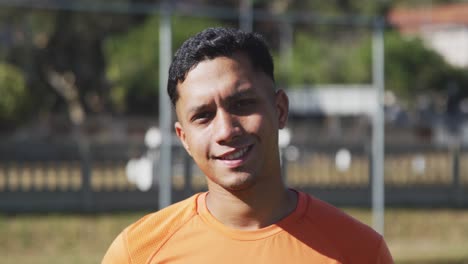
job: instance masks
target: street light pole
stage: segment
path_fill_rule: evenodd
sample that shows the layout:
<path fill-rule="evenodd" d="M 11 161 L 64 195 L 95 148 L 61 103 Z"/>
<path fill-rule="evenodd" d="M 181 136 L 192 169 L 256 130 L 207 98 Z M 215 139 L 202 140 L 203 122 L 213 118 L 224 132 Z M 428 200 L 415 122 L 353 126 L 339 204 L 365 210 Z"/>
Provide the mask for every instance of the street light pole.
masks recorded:
<path fill-rule="evenodd" d="M 253 15 L 252 4 L 252 0 L 241 0 L 240 4 L 239 25 L 240 29 L 247 32 L 251 32 L 253 29 Z"/>
<path fill-rule="evenodd" d="M 372 66 L 373 70 L 373 84 L 376 91 L 376 108 L 373 117 L 372 155 L 372 200 L 373 226 L 376 231 L 383 235 L 384 231 L 384 148 L 384 84 L 384 32 L 384 27 L 383 20 L 380 18 L 375 21 L 372 42 L 373 62 Z"/>
<path fill-rule="evenodd" d="M 171 132 L 172 118 L 172 111 L 169 99 L 167 98 L 166 91 L 169 67 L 170 66 L 172 50 L 171 49 L 172 42 L 171 17 L 170 9 L 166 1 L 161 8 L 159 28 L 159 120 L 162 137 L 160 156 L 159 185 L 159 209 L 169 206 L 171 204 L 172 192 L 172 168 L 171 164 L 172 154 L 172 144 L 171 140 L 172 136 Z"/>

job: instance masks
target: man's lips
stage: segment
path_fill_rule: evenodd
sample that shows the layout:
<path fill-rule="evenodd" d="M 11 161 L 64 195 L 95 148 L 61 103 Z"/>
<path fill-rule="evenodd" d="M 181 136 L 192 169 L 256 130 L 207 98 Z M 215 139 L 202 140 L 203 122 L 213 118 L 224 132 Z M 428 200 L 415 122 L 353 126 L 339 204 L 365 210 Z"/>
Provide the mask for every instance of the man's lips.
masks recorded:
<path fill-rule="evenodd" d="M 248 146 L 236 149 L 232 151 L 230 151 L 216 157 L 216 159 L 229 161 L 230 160 L 236 160 L 240 159 L 247 154 L 247 152 L 251 150 L 252 145 L 250 145 Z"/>

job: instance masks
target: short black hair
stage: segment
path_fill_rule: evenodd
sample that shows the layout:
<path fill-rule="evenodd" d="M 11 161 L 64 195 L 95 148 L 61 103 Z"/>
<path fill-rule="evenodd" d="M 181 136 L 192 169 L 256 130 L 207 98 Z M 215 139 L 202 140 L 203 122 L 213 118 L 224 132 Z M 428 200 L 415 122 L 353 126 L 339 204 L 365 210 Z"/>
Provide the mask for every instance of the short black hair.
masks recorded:
<path fill-rule="evenodd" d="M 167 88 L 168 94 L 173 105 L 175 106 L 179 96 L 177 89 L 178 83 L 184 81 L 189 71 L 195 67 L 202 61 L 224 56 L 230 57 L 236 52 L 242 52 L 246 54 L 255 69 L 264 72 L 274 81 L 274 71 L 273 60 L 266 42 L 262 36 L 258 33 L 246 32 L 237 29 L 218 27 L 216 28 L 209 28 L 204 30 L 185 41 L 175 54 L 169 69 L 169 74 Z"/>

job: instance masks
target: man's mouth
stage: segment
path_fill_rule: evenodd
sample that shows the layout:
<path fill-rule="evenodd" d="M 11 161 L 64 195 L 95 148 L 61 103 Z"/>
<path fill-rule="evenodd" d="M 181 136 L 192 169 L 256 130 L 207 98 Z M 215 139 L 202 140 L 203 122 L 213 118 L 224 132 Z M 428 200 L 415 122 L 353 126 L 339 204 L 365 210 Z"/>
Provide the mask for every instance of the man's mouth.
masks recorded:
<path fill-rule="evenodd" d="M 222 160 L 236 160 L 241 158 L 242 157 L 250 150 L 251 146 L 247 146 L 247 147 L 242 148 L 226 155 L 220 156 L 219 159 Z"/>

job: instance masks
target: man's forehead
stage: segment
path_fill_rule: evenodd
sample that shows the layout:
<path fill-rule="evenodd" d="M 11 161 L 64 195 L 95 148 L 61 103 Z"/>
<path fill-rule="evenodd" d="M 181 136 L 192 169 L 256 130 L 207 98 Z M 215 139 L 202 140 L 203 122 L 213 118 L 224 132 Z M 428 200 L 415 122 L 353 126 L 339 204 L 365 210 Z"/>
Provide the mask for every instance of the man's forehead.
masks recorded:
<path fill-rule="evenodd" d="M 266 83 L 262 81 L 260 85 L 269 87 L 256 87 L 259 88 L 271 89 L 273 93 L 275 89 L 273 80 L 270 84 L 270 79 L 262 70 L 253 68 L 250 58 L 243 52 L 237 52 L 229 56 L 220 56 L 210 59 L 206 59 L 199 62 L 190 69 L 183 80 L 179 80 L 176 87 L 178 96 L 176 104 L 177 109 L 177 103 L 183 98 L 189 96 L 188 100 L 200 97 L 200 99 L 205 96 L 210 94 L 209 90 L 218 88 L 225 85 L 235 89 L 228 89 L 229 93 L 224 92 L 226 98 L 234 98 L 251 95 L 260 92 L 251 90 L 254 85 L 255 80 L 263 77 L 269 80 Z M 211 83 L 208 79 L 216 81 Z"/>
<path fill-rule="evenodd" d="M 189 86 L 179 87 L 180 98 L 187 105 L 197 105 L 208 104 L 215 100 L 219 100 L 221 102 L 230 102 L 239 99 L 247 97 L 251 97 L 255 96 L 259 92 L 253 89 L 253 84 L 250 82 L 238 82 L 230 89 L 226 89 L 220 92 L 211 93 L 203 89 L 205 87 L 191 87 Z M 185 94 L 183 90 L 187 90 L 191 88 L 191 92 Z"/>

